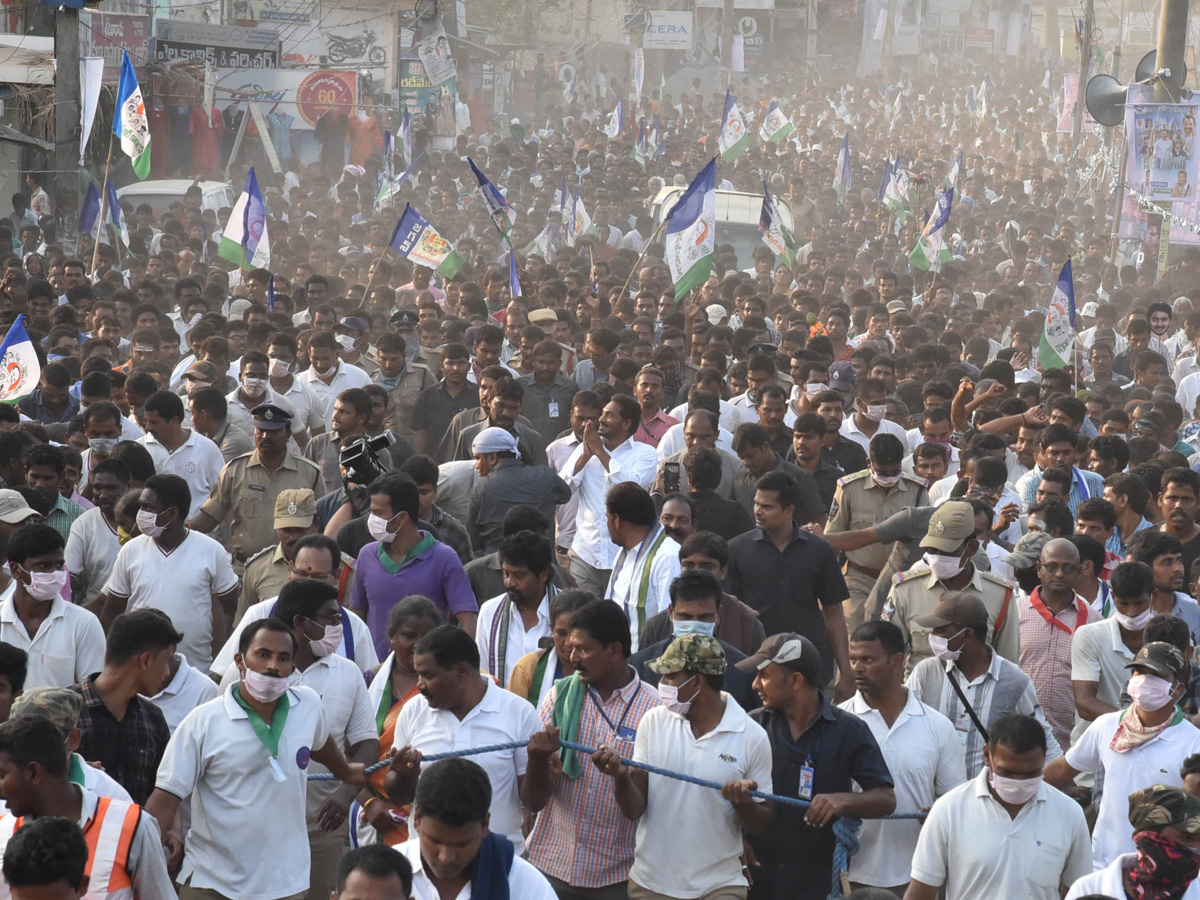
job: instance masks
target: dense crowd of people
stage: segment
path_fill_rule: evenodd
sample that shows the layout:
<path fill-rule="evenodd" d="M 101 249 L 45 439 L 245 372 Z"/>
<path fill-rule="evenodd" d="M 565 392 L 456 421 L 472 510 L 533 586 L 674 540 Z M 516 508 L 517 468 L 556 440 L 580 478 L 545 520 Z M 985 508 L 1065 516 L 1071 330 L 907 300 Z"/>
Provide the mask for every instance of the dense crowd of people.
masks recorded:
<path fill-rule="evenodd" d="M 377 204 L 378 153 L 365 167 L 289 164 L 264 184 L 272 267 L 239 269 L 216 254 L 230 209 L 206 209 L 197 187 L 166 209 L 127 207 L 128 243 L 64 240 L 36 177 L 1 224 L 3 327 L 22 315 L 41 364 L 36 390 L 0 411 L 0 896 L 209 900 L 491 900 L 822 900 L 826 898 L 1200 898 L 1200 643 L 1199 249 L 1173 247 L 1166 267 L 1137 243 L 1117 254 L 1100 169 L 1082 172 L 1096 141 L 1060 142 L 1041 71 L 978 72 L 944 63 L 896 86 L 739 80 L 732 92 L 754 133 L 775 100 L 795 129 L 718 166 L 718 187 L 784 200 L 796 245 L 785 254 L 718 241 L 707 281 L 678 297 L 662 241 L 660 191 L 685 185 L 714 154 L 725 98 L 700 88 L 643 98 L 615 136 L 604 133 L 615 96 L 542 97 L 539 122 L 475 121 L 445 150 L 416 121 L 409 174 Z M 414 264 L 389 245 L 406 202 L 447 238 L 461 264 L 453 274 Z M 1068 367 L 1051 367 L 1038 349 L 1060 270 L 1073 258 L 1077 334 Z M 920 269 L 907 257 L 939 195 L 954 189 L 945 262 Z M 516 224 L 502 237 L 480 197 L 470 160 L 503 192 Z M 902 168 L 909 183 L 900 199 L 878 186 Z M 845 134 L 851 163 L 833 184 Z"/>

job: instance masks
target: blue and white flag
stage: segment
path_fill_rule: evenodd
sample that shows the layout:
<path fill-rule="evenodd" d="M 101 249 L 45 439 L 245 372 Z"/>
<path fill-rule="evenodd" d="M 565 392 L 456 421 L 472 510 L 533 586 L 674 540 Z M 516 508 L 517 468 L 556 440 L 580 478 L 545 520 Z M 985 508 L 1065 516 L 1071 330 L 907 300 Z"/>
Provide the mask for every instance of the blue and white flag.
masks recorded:
<path fill-rule="evenodd" d="M 898 156 L 891 168 L 889 181 L 886 188 L 884 199 L 885 205 L 901 220 L 907 217 L 909 211 L 911 182 Z"/>
<path fill-rule="evenodd" d="M 715 247 L 716 215 L 716 179 L 714 158 L 699 173 L 667 215 L 667 225 L 665 241 L 666 258 L 674 281 L 674 293 L 677 300 L 704 284 L 710 275 Z"/>
<path fill-rule="evenodd" d="M 604 134 L 610 139 L 614 139 L 620 135 L 622 124 L 622 102 L 619 98 L 615 108 L 610 115 L 604 129 Z"/>
<path fill-rule="evenodd" d="M 836 164 L 833 186 L 840 201 L 849 192 L 852 186 L 852 170 L 848 132 L 844 139 Z"/>
<path fill-rule="evenodd" d="M 963 161 L 963 154 L 961 150 L 956 155 L 955 160 L 944 181 L 944 186 L 952 188 L 956 188 L 958 179 L 962 171 Z"/>
<path fill-rule="evenodd" d="M 453 277 L 466 261 L 423 217 L 408 204 L 399 220 L 388 245 L 411 263 L 429 268 L 448 279 Z"/>
<path fill-rule="evenodd" d="M 795 128 L 786 115 L 779 107 L 776 101 L 772 101 L 760 127 L 759 134 L 760 139 L 767 143 L 783 141 Z"/>
<path fill-rule="evenodd" d="M 515 262 L 515 256 L 510 249 L 509 256 L 509 283 L 510 297 L 515 298 L 523 296 Z"/>
<path fill-rule="evenodd" d="M 746 128 L 744 119 L 734 99 L 731 91 L 727 90 L 724 111 L 718 141 L 718 151 L 725 162 L 732 162 L 748 148 L 750 138 Z"/>
<path fill-rule="evenodd" d="M 763 243 L 778 257 L 782 257 L 790 268 L 794 262 L 797 245 L 790 230 L 783 221 L 778 205 L 770 193 L 767 182 L 763 179 L 763 201 L 761 209 L 759 225 Z"/>
<path fill-rule="evenodd" d="M 246 186 L 234 206 L 223 232 L 218 249 L 218 256 L 240 266 L 246 270 L 270 267 L 270 247 L 265 208 L 253 166 L 248 175 Z"/>
<path fill-rule="evenodd" d="M 98 187 L 93 183 L 89 183 L 79 214 L 78 230 L 79 234 L 89 234 L 94 240 L 100 239 L 107 243 L 107 233 L 98 228 L 101 211 L 101 199 Z"/>
<path fill-rule="evenodd" d="M 270 274 L 268 283 L 267 294 L 267 301 L 266 308 L 269 313 L 274 312 L 276 304 L 274 275 Z"/>
<path fill-rule="evenodd" d="M 406 106 L 402 113 L 399 134 L 406 163 L 411 164 L 413 160 L 412 146 L 411 117 Z"/>
<path fill-rule="evenodd" d="M 144 180 L 149 173 L 151 160 L 150 153 L 151 136 L 142 93 L 127 50 L 123 50 L 122 63 L 114 113 L 113 130 L 119 140 L 122 151 L 131 158 L 133 169 L 138 178 Z"/>
<path fill-rule="evenodd" d="M 515 222 L 516 214 L 503 195 L 469 157 L 468 161 L 477 181 L 480 195 L 495 227 L 503 238 L 507 241 L 511 241 L 511 232 Z"/>
<path fill-rule="evenodd" d="M 0 403 L 14 403 L 28 395 L 37 387 L 40 377 L 40 365 L 36 351 L 24 325 L 24 315 L 20 313 L 8 331 L 0 347 Z"/>
<path fill-rule="evenodd" d="M 1076 338 L 1075 325 L 1076 312 L 1073 285 L 1072 264 L 1069 259 L 1062 269 L 1046 315 L 1046 322 L 1038 349 L 1038 361 L 1043 371 L 1052 368 L 1065 368 L 1072 363 L 1072 349 Z"/>
<path fill-rule="evenodd" d="M 883 203 L 886 199 L 891 183 L 893 174 L 891 161 L 885 161 L 885 166 L 881 182 L 878 193 L 878 200 Z"/>
<path fill-rule="evenodd" d="M 908 256 L 910 263 L 915 267 L 922 270 L 939 270 L 942 264 L 950 261 L 952 254 L 946 242 L 946 226 L 950 215 L 954 192 L 953 188 L 947 188 L 939 198 L 936 206 L 915 246 Z"/>
<path fill-rule="evenodd" d="M 128 248 L 130 243 L 130 236 L 124 216 L 111 178 L 107 184 L 107 204 L 110 220 L 120 241 Z"/>

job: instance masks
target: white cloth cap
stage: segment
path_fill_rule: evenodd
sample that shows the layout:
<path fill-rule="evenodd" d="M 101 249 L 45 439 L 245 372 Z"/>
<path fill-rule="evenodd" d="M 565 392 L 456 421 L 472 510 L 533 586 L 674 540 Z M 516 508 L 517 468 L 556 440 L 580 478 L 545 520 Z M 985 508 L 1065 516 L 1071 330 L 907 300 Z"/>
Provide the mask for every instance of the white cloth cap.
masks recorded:
<path fill-rule="evenodd" d="M 520 459 L 517 438 L 503 428 L 492 426 L 482 430 L 477 434 L 472 443 L 472 453 L 480 454 L 510 452 Z"/>

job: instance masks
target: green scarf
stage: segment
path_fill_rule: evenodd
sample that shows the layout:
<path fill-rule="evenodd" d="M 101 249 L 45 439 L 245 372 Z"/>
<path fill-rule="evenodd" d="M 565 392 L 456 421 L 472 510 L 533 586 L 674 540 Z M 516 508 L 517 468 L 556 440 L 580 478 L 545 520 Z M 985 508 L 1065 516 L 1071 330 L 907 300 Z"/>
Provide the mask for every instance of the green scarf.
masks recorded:
<path fill-rule="evenodd" d="M 273 759 L 278 757 L 279 744 L 289 712 L 290 702 L 286 693 L 279 699 L 270 725 L 268 725 L 259 713 L 251 707 L 241 695 L 240 685 L 233 693 L 234 698 L 246 711 L 251 725 L 256 735 Z"/>
<path fill-rule="evenodd" d="M 583 707 L 588 689 L 576 673 L 555 682 L 555 701 L 552 713 L 552 724 L 560 729 L 560 739 L 578 743 Z M 583 773 L 583 765 L 576 750 L 564 748 L 560 751 L 563 773 L 570 779 L 579 778 Z M 552 648 L 547 650 L 547 654 L 555 652 Z"/>

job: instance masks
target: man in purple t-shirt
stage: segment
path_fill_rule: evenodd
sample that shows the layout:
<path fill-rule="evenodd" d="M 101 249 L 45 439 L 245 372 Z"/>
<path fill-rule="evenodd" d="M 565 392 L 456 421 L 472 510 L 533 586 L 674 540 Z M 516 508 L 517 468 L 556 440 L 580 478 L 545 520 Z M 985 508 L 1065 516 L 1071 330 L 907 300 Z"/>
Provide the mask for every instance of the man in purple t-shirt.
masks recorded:
<path fill-rule="evenodd" d="M 417 529 L 419 496 L 416 484 L 406 476 L 395 474 L 380 478 L 370 486 L 370 509 L 368 529 L 374 541 L 363 546 L 357 561 L 349 607 L 366 620 L 381 660 L 390 652 L 387 624 L 391 609 L 407 596 L 420 595 L 431 599 L 448 619 L 453 618 L 463 630 L 474 635 L 478 608 L 470 583 L 457 553 L 428 534 Z"/>

